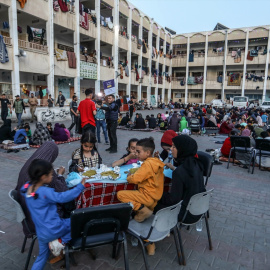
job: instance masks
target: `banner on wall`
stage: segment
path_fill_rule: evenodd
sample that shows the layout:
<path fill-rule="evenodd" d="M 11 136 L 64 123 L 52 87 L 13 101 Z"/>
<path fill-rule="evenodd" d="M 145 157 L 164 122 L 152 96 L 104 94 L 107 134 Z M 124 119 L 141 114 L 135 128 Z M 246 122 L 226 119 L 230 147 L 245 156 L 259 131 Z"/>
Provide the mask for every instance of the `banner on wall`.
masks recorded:
<path fill-rule="evenodd" d="M 82 61 L 80 61 L 80 76 L 81 78 L 97 80 L 97 64 L 93 63 L 86 62 Z"/>
<path fill-rule="evenodd" d="M 156 99 L 155 95 L 151 95 L 151 102 L 150 100 L 151 106 L 156 106 Z"/>
<path fill-rule="evenodd" d="M 106 81 L 103 82 L 104 89 L 104 92 L 106 96 L 111 94 L 115 94 L 115 92 L 116 92 L 114 79 Z"/>

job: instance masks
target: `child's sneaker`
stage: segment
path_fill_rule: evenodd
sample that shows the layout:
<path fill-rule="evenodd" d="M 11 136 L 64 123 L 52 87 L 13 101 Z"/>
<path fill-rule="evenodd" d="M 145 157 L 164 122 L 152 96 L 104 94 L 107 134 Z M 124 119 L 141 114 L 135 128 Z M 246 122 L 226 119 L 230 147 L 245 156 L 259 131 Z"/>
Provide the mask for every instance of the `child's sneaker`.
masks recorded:
<path fill-rule="evenodd" d="M 61 239 L 58 239 L 54 240 L 50 242 L 49 243 L 49 248 L 52 253 L 54 256 L 58 256 L 60 255 L 62 250 L 64 249 L 64 245 L 61 243 Z"/>
<path fill-rule="evenodd" d="M 155 255 L 155 244 L 153 243 L 148 245 L 147 244 L 146 248 L 149 256 L 151 256 Z"/>

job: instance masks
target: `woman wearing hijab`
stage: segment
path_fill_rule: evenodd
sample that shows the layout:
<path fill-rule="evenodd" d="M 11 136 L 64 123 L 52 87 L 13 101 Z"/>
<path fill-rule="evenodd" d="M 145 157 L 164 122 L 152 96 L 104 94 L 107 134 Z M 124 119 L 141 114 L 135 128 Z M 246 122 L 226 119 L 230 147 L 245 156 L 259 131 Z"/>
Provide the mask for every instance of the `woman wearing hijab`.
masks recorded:
<path fill-rule="evenodd" d="M 161 113 L 161 117 L 164 122 L 166 119 L 167 119 L 164 113 Z"/>
<path fill-rule="evenodd" d="M 56 159 L 58 155 L 59 150 L 57 145 L 53 142 L 45 142 L 27 161 L 20 171 L 18 180 L 16 188 L 15 188 L 18 192 L 18 199 L 24 211 L 26 218 L 27 223 L 29 227 L 30 233 L 23 222 L 23 230 L 26 237 L 30 238 L 35 231 L 35 227 L 30 214 L 26 205 L 25 199 L 20 192 L 21 187 L 27 182 L 28 182 L 30 178 L 28 174 L 28 169 L 33 160 L 37 159 L 41 159 L 53 163 Z M 63 167 L 58 170 L 58 174 L 53 170 L 53 178 L 51 182 L 48 186 L 55 189 L 56 192 L 62 192 L 68 190 L 65 180 L 65 178 L 61 175 L 65 172 Z M 64 207 L 59 204 L 58 211 L 60 217 L 64 217 Z"/>
<path fill-rule="evenodd" d="M 203 173 L 203 166 L 198 158 L 197 153 L 197 144 L 195 140 L 190 137 L 186 135 L 180 135 L 172 139 L 173 144 L 171 149 L 174 160 L 175 158 L 179 166 L 173 171 L 172 178 L 172 185 L 170 193 L 164 193 L 161 199 L 155 208 L 155 212 L 163 208 L 176 204 L 182 200 L 182 204 L 180 212 L 178 217 L 179 221 L 189 223 L 193 223 L 197 221 L 201 216 L 194 216 L 188 213 L 184 221 L 182 219 L 186 211 L 186 208 L 189 202 L 190 198 L 194 195 L 205 191 Z"/>
<path fill-rule="evenodd" d="M 217 122 L 214 116 L 212 115 L 211 115 L 208 122 L 208 127 L 217 127 Z"/>
<path fill-rule="evenodd" d="M 4 123 L 0 128 L 0 143 L 5 140 L 11 140 L 13 141 L 14 136 L 16 132 L 15 130 L 11 131 L 11 121 L 10 119 L 6 119 L 4 122 Z"/>
<path fill-rule="evenodd" d="M 229 120 L 225 121 L 221 124 L 219 133 L 222 134 L 228 134 L 230 133 L 232 129 L 230 128 L 228 124 L 229 124 Z"/>
<path fill-rule="evenodd" d="M 51 136 L 52 139 L 56 141 L 66 141 L 68 140 L 68 136 L 65 131 L 64 128 L 61 127 L 59 123 L 56 123 L 55 126 L 53 133 Z"/>
<path fill-rule="evenodd" d="M 41 145 L 45 142 L 47 141 L 51 141 L 52 140 L 49 132 L 48 129 L 43 126 L 42 123 L 38 122 L 36 124 L 36 129 L 33 135 L 33 139 L 32 140 L 33 144 L 37 145 Z"/>
<path fill-rule="evenodd" d="M 179 119 L 176 111 L 175 111 L 169 121 L 169 125 L 168 130 L 174 130 L 172 131 L 178 132 L 179 130 L 179 125 L 180 119 Z"/>
<path fill-rule="evenodd" d="M 139 114 L 138 118 L 136 120 L 135 124 L 134 129 L 145 129 L 146 127 L 145 121 L 142 116 L 142 114 Z"/>
<path fill-rule="evenodd" d="M 183 116 L 180 122 L 180 132 L 181 132 L 188 127 L 188 123 L 185 116 Z"/>

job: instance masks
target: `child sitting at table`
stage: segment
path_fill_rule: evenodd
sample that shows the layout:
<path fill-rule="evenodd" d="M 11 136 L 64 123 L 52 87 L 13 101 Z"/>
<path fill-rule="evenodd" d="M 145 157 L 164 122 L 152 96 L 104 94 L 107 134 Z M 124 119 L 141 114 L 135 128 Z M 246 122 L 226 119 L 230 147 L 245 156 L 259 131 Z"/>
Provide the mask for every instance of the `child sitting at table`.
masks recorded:
<path fill-rule="evenodd" d="M 122 202 L 126 203 L 131 202 L 133 205 L 133 210 L 137 212 L 134 218 L 137 222 L 143 222 L 144 220 L 152 215 L 154 207 L 156 206 L 157 202 L 161 197 L 163 192 L 163 183 L 164 178 L 163 171 L 164 163 L 157 158 L 152 157 L 153 153 L 155 149 L 154 139 L 152 137 L 148 138 L 142 139 L 137 142 L 136 149 L 138 159 L 143 162 L 140 168 L 133 174 L 129 173 L 127 179 L 129 183 L 138 184 L 138 190 L 136 191 L 125 190 L 117 192 L 117 198 Z"/>
<path fill-rule="evenodd" d="M 35 226 L 39 244 L 39 254 L 31 270 L 42 270 L 44 267 L 49 256 L 49 250 L 51 250 L 54 256 L 59 256 L 64 248 L 64 244 L 70 241 L 71 237 L 70 233 L 71 229 L 70 224 L 70 219 L 62 219 L 57 212 L 57 203 L 66 203 L 76 198 L 84 189 L 85 179 L 82 180 L 82 182 L 72 189 L 64 192 L 55 192 L 54 189 L 46 186 L 52 181 L 53 167 L 51 163 L 44 160 L 37 159 L 32 161 L 29 167 L 28 172 L 30 179 L 30 184 L 28 181 L 21 189 L 21 193 L 25 198 L 27 207 L 29 210 Z"/>
<path fill-rule="evenodd" d="M 81 138 L 81 147 L 76 150 L 72 153 L 72 163 L 69 168 L 69 172 L 83 172 L 85 167 L 92 168 L 90 167 L 95 167 L 103 162 L 99 154 L 95 145 L 96 141 L 96 139 L 95 135 L 91 132 L 85 132 Z"/>
<path fill-rule="evenodd" d="M 134 163 L 137 163 L 138 160 L 136 154 L 136 145 L 138 141 L 138 139 L 136 138 L 131 138 L 128 143 L 127 152 L 121 159 L 114 162 L 113 161 L 112 167 L 118 166 L 127 165 Z"/>

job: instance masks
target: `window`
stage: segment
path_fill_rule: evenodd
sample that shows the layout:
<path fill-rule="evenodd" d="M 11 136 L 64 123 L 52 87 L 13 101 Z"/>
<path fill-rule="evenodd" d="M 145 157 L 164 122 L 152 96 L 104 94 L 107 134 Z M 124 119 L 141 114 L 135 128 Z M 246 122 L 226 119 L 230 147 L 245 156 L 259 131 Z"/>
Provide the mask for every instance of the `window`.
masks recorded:
<path fill-rule="evenodd" d="M 192 93 L 191 96 L 191 98 L 202 98 L 202 94 L 196 93 Z"/>
<path fill-rule="evenodd" d="M 185 98 L 185 93 L 175 93 L 175 98 Z"/>
<path fill-rule="evenodd" d="M 234 101 L 237 102 L 246 102 L 247 100 L 247 98 L 245 97 L 234 97 Z"/>

